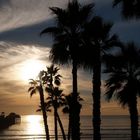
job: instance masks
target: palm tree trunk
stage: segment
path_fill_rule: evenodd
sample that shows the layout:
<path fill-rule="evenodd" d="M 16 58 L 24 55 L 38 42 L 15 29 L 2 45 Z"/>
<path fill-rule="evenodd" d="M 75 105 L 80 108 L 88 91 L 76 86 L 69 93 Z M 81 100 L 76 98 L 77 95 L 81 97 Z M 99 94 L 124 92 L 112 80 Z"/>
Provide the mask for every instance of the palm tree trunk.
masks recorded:
<path fill-rule="evenodd" d="M 100 128 L 101 122 L 101 115 L 100 108 L 100 104 L 101 88 L 100 90 L 101 82 L 101 67 L 100 54 L 100 48 L 98 48 L 99 50 L 97 52 L 98 54 L 96 55 L 98 55 L 96 59 L 97 59 L 93 69 L 93 82 L 92 80 L 93 86 L 93 91 L 92 95 L 93 99 L 93 134 L 94 140 L 101 140 Z"/>
<path fill-rule="evenodd" d="M 69 118 L 68 131 L 68 140 L 70 140 L 71 136 L 71 115 L 70 117 L 71 114 L 69 112 Z"/>
<path fill-rule="evenodd" d="M 72 71 L 73 83 L 73 93 L 72 94 L 74 99 L 75 97 L 75 100 L 77 100 L 78 92 L 77 77 L 77 65 L 76 61 L 73 60 L 73 67 Z"/>
<path fill-rule="evenodd" d="M 54 132 L 55 130 L 55 140 L 58 140 L 58 136 L 57 123 L 57 108 L 55 104 L 54 106 L 54 123 L 55 127 L 54 125 L 55 129 Z"/>
<path fill-rule="evenodd" d="M 57 112 L 57 118 L 59 125 L 60 126 L 63 138 L 63 140 L 66 140 L 66 136 L 64 130 L 63 125 L 59 116 Z"/>
<path fill-rule="evenodd" d="M 77 82 L 77 65 L 76 61 L 73 60 L 73 67 L 72 71 L 73 79 L 73 86 L 72 99 L 73 101 L 71 105 L 70 110 L 71 116 L 70 114 L 71 118 L 70 118 L 71 120 L 71 128 L 72 136 L 72 140 L 80 140 L 80 112 L 81 106 L 78 101 L 77 99 L 78 95 Z"/>
<path fill-rule="evenodd" d="M 45 107 L 44 98 L 43 89 L 41 85 L 39 90 L 40 96 L 40 98 L 42 111 L 44 124 L 46 136 L 46 140 L 50 140 L 49 136 L 49 132 L 47 120 L 47 116 Z"/>
<path fill-rule="evenodd" d="M 128 106 L 129 106 L 129 110 L 131 123 L 131 140 L 138 140 L 138 115 L 137 104 L 137 100 L 135 96 L 135 99 L 131 99 L 131 101 Z"/>

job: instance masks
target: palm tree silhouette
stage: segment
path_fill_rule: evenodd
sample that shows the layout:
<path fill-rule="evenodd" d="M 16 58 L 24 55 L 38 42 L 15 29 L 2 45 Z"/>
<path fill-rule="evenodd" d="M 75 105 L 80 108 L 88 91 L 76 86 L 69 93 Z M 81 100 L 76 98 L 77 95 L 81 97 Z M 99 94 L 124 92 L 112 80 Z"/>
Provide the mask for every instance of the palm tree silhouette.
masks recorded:
<path fill-rule="evenodd" d="M 63 125 L 59 115 L 58 114 L 57 112 L 56 114 L 55 118 L 56 117 L 60 127 L 62 134 L 64 140 L 66 140 L 66 137 Z M 49 101 L 48 97 L 47 99 L 47 103 L 45 102 L 46 111 L 49 112 L 53 111 L 51 109 L 51 108 L 53 105 L 52 100 Z M 40 105 L 39 108 L 35 111 L 40 112 L 42 110 Z M 61 106 L 64 106 L 65 104 L 65 103 L 63 100 L 64 103 L 61 103 Z M 57 105 L 60 106 L 60 104 Z M 64 100 L 66 99 L 62 99 Z"/>
<path fill-rule="evenodd" d="M 43 90 L 41 77 L 39 77 L 39 80 L 36 80 L 30 79 L 30 82 L 29 82 L 31 86 L 30 87 L 28 90 L 29 93 L 30 91 L 30 96 L 33 97 L 31 96 L 37 92 L 39 93 L 40 99 L 40 105 L 43 116 L 44 125 L 45 129 L 46 136 L 46 140 L 47 140 L 51 139 L 49 137 L 49 130 L 47 120 L 46 107 L 44 99 L 44 91 Z"/>
<path fill-rule="evenodd" d="M 115 6 L 120 3 L 122 4 L 122 13 L 123 17 L 127 18 L 125 19 L 135 17 L 137 18 L 140 18 L 140 1 L 138 0 L 114 0 L 113 5 L 114 6 Z"/>
<path fill-rule="evenodd" d="M 65 103 L 65 97 L 63 93 L 63 90 L 59 89 L 59 87 L 61 83 L 61 77 L 63 77 L 59 74 L 58 73 L 59 68 L 58 67 L 54 67 L 53 63 L 50 67 L 47 67 L 47 71 L 42 71 L 41 73 L 43 82 L 46 86 L 45 89 L 48 94 L 48 96 L 46 100 L 46 105 L 48 108 L 53 107 L 54 111 L 54 120 L 55 132 L 54 130 L 55 134 L 55 140 L 59 139 L 58 138 L 57 121 L 58 121 L 63 135 L 63 139 L 66 140 L 66 138 L 63 126 L 60 118 L 58 112 L 58 108 L 64 105 Z"/>
<path fill-rule="evenodd" d="M 71 115 L 73 114 L 70 113 L 71 105 L 73 102 L 72 94 L 68 94 L 70 95 L 65 95 L 65 106 L 63 108 L 63 113 L 68 114 L 69 114 L 69 118 L 68 131 L 68 140 L 70 140 L 71 136 L 72 125 L 71 127 L 72 123 L 71 125 Z M 80 101 L 84 101 L 83 100 L 79 95 L 77 99 L 77 100 L 79 103 L 80 105 Z"/>
<path fill-rule="evenodd" d="M 108 101 L 113 97 L 117 97 L 115 98 L 123 107 L 128 106 L 129 111 L 130 115 L 131 125 L 131 139 L 133 140 L 137 140 L 138 138 L 138 119 L 137 100 L 137 96 L 139 96 L 140 94 L 140 78 L 139 80 L 140 72 L 140 51 L 137 50 L 135 44 L 133 43 L 128 43 L 123 49 L 122 47 L 122 52 L 114 56 L 111 56 L 111 55 L 106 58 L 106 62 L 107 66 L 106 73 L 110 74 L 109 75 L 109 77 L 106 81 L 106 85 L 105 85 L 107 89 L 106 94 L 105 94 Z"/>
<path fill-rule="evenodd" d="M 92 94 L 93 100 L 93 128 L 94 139 L 99 140 L 101 139 L 100 131 L 101 119 L 100 114 L 101 116 L 100 108 L 100 104 L 101 88 L 100 90 L 101 82 L 101 68 L 102 56 L 107 53 L 106 51 L 114 46 L 120 45 L 118 38 L 114 33 L 114 35 L 110 35 L 110 32 L 112 25 L 111 23 L 104 23 L 101 17 L 96 16 L 92 18 L 92 19 L 85 27 L 85 29 L 83 33 L 85 45 L 85 47 L 83 51 L 83 56 L 82 60 L 84 67 L 92 70 L 93 74 L 92 85 L 93 83 L 93 90 Z M 85 55 L 86 52 L 88 55 L 88 57 L 86 56 Z"/>
<path fill-rule="evenodd" d="M 54 124 L 55 128 L 55 139 L 57 140 L 58 138 L 58 136 L 57 131 L 58 133 L 57 125 L 57 121 L 58 121 L 63 135 L 63 139 L 66 140 L 66 138 L 63 126 L 60 118 L 58 112 L 58 108 L 62 106 L 63 106 L 64 102 L 64 98 L 62 94 L 63 91 L 58 88 L 59 87 L 54 87 L 52 91 L 49 90 L 51 89 L 47 90 L 50 92 L 48 97 L 47 98 L 46 104 L 49 105 L 49 106 L 54 108 L 54 118 L 55 126 Z"/>
<path fill-rule="evenodd" d="M 82 42 L 81 37 L 81 33 L 83 29 L 83 25 L 86 23 L 89 18 L 93 4 L 82 6 L 76 1 L 78 0 L 72 0 L 74 1 L 68 3 L 68 5 L 66 9 L 62 9 L 57 7 L 54 7 L 50 8 L 52 12 L 56 15 L 56 25 L 47 28 L 42 31 L 41 34 L 49 33 L 53 35 L 54 39 L 54 43 L 50 53 L 51 53 L 50 58 L 53 62 L 54 63 L 62 64 L 67 64 L 72 63 L 72 76 L 73 80 L 72 83 L 73 87 L 72 96 L 73 101 L 70 108 L 72 128 L 72 139 L 75 140 L 79 140 L 80 138 L 80 114 L 81 106 L 77 100 L 78 96 L 77 77 L 77 71 L 79 64 L 80 61 L 79 56 L 80 51 Z"/>

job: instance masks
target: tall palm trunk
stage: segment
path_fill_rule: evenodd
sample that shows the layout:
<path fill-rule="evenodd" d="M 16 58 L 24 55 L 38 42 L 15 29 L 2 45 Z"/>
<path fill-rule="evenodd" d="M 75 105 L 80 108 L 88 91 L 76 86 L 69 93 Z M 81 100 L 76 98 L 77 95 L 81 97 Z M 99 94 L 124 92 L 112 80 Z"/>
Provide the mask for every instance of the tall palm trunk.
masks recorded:
<path fill-rule="evenodd" d="M 138 115 L 137 104 L 137 100 L 135 96 L 133 100 L 131 98 L 131 102 L 128 104 L 130 116 L 131 124 L 131 140 L 138 140 Z"/>
<path fill-rule="evenodd" d="M 54 123 L 55 127 L 54 125 L 55 129 L 54 132 L 55 130 L 55 140 L 58 140 L 58 136 L 57 123 L 57 109 L 56 102 L 55 100 L 54 107 Z"/>
<path fill-rule="evenodd" d="M 71 119 L 71 128 L 72 136 L 72 140 L 80 140 L 80 112 L 81 106 L 78 101 L 77 99 L 78 95 L 77 80 L 77 63 L 74 59 L 73 62 L 73 67 L 72 71 L 73 81 L 73 85 L 72 100 L 73 100 L 71 105 L 70 107 L 70 111 L 71 115 L 69 116 L 71 116 L 70 121 Z"/>
<path fill-rule="evenodd" d="M 43 89 L 41 85 L 39 91 L 40 95 L 41 107 L 42 108 L 43 118 L 45 130 L 46 136 L 46 140 L 47 140 L 51 139 L 49 137 L 49 132 L 47 120 L 47 116 L 45 107 L 44 98 Z"/>
<path fill-rule="evenodd" d="M 71 120 L 72 116 L 71 118 L 71 113 L 69 113 L 69 118 L 68 131 L 68 140 L 70 140 L 71 136 Z"/>
<path fill-rule="evenodd" d="M 62 133 L 63 139 L 64 140 L 66 140 L 66 136 L 64 130 L 61 120 L 57 112 L 57 119 Z"/>
<path fill-rule="evenodd" d="M 99 140 L 101 139 L 100 128 L 101 123 L 101 119 L 100 114 L 101 116 L 100 108 L 100 104 L 101 88 L 100 90 L 101 82 L 101 68 L 100 53 L 100 48 L 98 45 L 97 48 L 98 50 L 97 51 L 96 64 L 94 65 L 93 72 L 93 91 L 92 95 L 93 97 L 93 134 L 94 140 Z"/>

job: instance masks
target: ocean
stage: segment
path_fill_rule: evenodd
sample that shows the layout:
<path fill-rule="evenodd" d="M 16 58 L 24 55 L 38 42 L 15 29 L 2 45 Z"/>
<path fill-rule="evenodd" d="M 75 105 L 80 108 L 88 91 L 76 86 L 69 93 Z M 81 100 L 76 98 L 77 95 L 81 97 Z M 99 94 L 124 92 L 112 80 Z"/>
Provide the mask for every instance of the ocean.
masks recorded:
<path fill-rule="evenodd" d="M 0 140 L 45 140 L 45 134 L 42 117 L 41 115 L 23 115 L 25 116 L 21 116 L 21 123 L 10 126 L 8 129 L 1 131 L 0 132 Z M 102 140 L 130 140 L 130 123 L 129 116 L 104 116 L 102 117 L 101 134 Z M 92 132 L 93 134 L 92 127 L 92 117 L 90 116 L 81 116 L 81 140 L 92 140 Z M 48 121 L 49 129 L 51 140 L 54 140 L 54 129 L 53 116 L 48 116 Z M 65 116 L 61 116 L 61 118 L 63 122 L 66 133 L 67 133 L 68 123 L 68 117 L 64 115 Z M 62 140 L 62 137 L 61 132 L 59 127 L 58 132 L 59 136 L 59 140 Z"/>

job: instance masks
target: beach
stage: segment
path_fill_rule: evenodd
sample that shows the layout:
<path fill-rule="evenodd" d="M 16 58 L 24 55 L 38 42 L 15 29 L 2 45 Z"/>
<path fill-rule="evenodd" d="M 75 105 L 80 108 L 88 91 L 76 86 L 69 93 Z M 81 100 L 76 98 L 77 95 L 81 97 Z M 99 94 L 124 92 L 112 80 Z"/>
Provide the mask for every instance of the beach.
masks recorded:
<path fill-rule="evenodd" d="M 21 123 L 19 124 L 12 125 L 12 126 L 5 130 L 0 132 L 0 140 L 45 140 L 45 135 L 43 123 L 41 115 L 23 115 L 25 116 L 21 116 Z M 129 116 L 102 116 L 101 134 L 102 140 L 130 140 L 130 125 Z M 92 117 L 90 116 L 81 116 L 81 140 L 91 140 L 92 138 Z M 53 120 L 53 116 L 49 116 L 48 119 L 49 130 L 50 134 L 51 140 L 54 140 L 54 131 Z M 61 118 L 63 122 L 65 130 L 66 134 L 67 133 L 68 123 L 68 117 L 64 115 L 65 116 L 61 116 Z M 60 129 L 58 130 L 59 138 L 60 140 L 63 138 L 62 137 Z"/>

